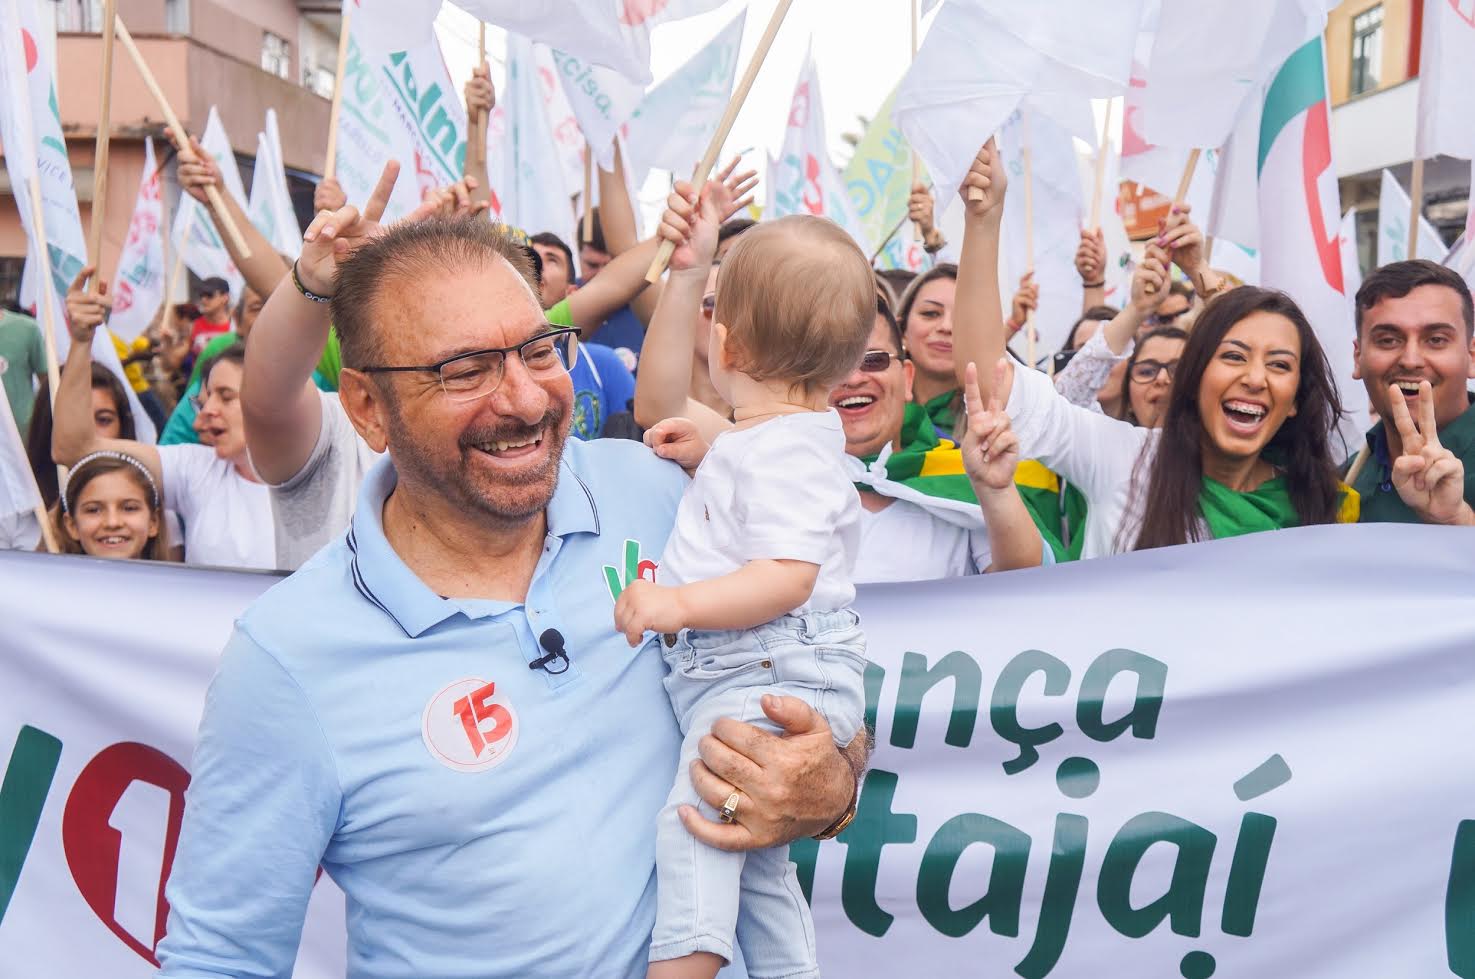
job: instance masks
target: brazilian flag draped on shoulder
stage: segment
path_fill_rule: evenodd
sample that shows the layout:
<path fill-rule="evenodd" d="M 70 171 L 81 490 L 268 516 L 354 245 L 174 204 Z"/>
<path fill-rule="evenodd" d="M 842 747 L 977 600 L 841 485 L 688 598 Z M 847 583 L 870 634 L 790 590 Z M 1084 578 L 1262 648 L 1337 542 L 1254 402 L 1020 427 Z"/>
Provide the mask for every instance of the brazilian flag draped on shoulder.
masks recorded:
<path fill-rule="evenodd" d="M 983 516 L 963 464 L 961 452 L 955 443 L 939 435 L 926 407 L 915 403 L 906 405 L 899 448 L 889 445 L 880 453 L 860 459 L 847 457 L 854 470 L 853 477 L 858 489 L 875 491 L 886 497 L 906 500 L 957 526 L 975 530 L 984 528 Z M 1047 473 L 1037 462 L 1022 463 L 1015 479 L 1038 528 L 1059 562 L 1079 555 L 1079 543 L 1072 556 L 1061 539 L 1058 506 L 1046 505 L 1041 494 L 1028 482 L 1038 469 Z M 1078 517 L 1073 517 L 1071 526 L 1084 527 L 1085 500 L 1075 491 L 1080 500 Z M 1029 505 L 1033 494 L 1038 507 Z"/>
<path fill-rule="evenodd" d="M 1024 503 L 1046 544 L 1050 546 L 1058 563 L 1079 560 L 1084 546 L 1088 503 L 1082 491 L 1036 460 L 1024 460 L 1017 467 L 1015 482 Z"/>

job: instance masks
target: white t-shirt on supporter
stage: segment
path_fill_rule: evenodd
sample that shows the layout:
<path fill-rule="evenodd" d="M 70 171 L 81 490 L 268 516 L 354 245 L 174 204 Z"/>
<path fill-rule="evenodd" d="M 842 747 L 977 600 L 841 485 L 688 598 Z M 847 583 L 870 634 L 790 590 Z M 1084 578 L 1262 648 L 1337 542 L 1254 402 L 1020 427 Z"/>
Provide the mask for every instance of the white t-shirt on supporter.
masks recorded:
<path fill-rule="evenodd" d="M 854 581 L 858 584 L 932 580 L 981 574 L 992 562 L 987 531 L 970 530 L 944 520 L 912 502 L 898 499 L 876 513 L 862 508 L 860 549 L 854 571 Z"/>
<path fill-rule="evenodd" d="M 350 522 L 365 475 L 380 455 L 372 450 L 357 433 L 343 408 L 338 395 L 319 391 L 322 409 L 318 439 L 307 461 L 299 472 L 283 483 L 269 488 L 271 508 L 276 530 L 276 567 L 294 571 L 332 539 L 345 532 Z"/>
<path fill-rule="evenodd" d="M 860 543 L 861 506 L 844 464 L 845 435 L 838 413 L 832 410 L 779 416 L 747 429 L 728 430 L 716 438 L 683 497 L 660 566 L 659 578 L 663 584 L 681 585 L 724 576 L 757 559 L 800 560 L 820 566 L 811 598 L 792 613 L 848 608 L 855 596 L 852 574 Z"/>
<path fill-rule="evenodd" d="M 247 569 L 277 569 L 275 537 L 267 486 L 243 478 L 229 461 L 219 458 L 211 447 L 194 444 L 158 446 L 164 484 L 162 488 L 168 508 L 177 512 L 184 525 L 185 556 L 187 563 Z"/>

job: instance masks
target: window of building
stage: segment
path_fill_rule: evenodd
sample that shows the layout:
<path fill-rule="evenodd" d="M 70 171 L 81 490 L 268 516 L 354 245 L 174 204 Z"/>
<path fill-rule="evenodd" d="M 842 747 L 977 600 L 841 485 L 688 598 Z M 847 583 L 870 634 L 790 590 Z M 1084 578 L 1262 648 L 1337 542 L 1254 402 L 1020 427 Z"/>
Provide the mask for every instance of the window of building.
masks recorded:
<path fill-rule="evenodd" d="M 93 33 L 100 31 L 103 18 L 103 5 L 101 0 L 57 0 L 51 5 L 54 10 L 56 29 L 60 32 Z"/>
<path fill-rule="evenodd" d="M 304 65 L 304 72 L 303 85 L 310 91 L 324 98 L 332 99 L 335 77 L 335 71 L 331 68 L 314 65 Z"/>
<path fill-rule="evenodd" d="M 171 33 L 189 33 L 189 0 L 165 0 L 165 14 L 166 30 Z"/>
<path fill-rule="evenodd" d="M 284 79 L 289 78 L 291 73 L 291 63 L 290 46 L 288 41 L 270 32 L 263 32 L 261 58 L 261 69 Z"/>
<path fill-rule="evenodd" d="M 1355 96 L 1374 90 L 1378 87 L 1382 53 L 1383 25 L 1383 5 L 1377 5 L 1355 16 L 1353 20 L 1351 77 L 1350 94 Z"/>

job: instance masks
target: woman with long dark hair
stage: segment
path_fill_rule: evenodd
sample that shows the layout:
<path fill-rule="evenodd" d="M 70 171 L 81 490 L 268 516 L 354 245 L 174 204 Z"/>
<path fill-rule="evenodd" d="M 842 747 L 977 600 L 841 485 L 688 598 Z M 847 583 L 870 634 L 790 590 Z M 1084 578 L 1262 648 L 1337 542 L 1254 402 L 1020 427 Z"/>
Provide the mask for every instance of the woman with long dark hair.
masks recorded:
<path fill-rule="evenodd" d="M 1038 460 L 1079 487 L 1090 501 L 1083 558 L 1308 524 L 1356 521 L 1357 496 L 1339 484 L 1330 449 L 1330 436 L 1342 412 L 1328 360 L 1302 310 L 1283 292 L 1246 287 L 1218 294 L 1200 314 L 1175 370 L 1161 429 L 1140 428 L 1069 403 L 1040 372 L 1016 369 L 1003 355 L 1006 331 L 997 298 L 996 243 L 1007 178 L 991 145 L 981 149 L 960 190 L 967 208 L 955 330 L 961 363 L 1004 363 L 1001 381 L 980 394 L 1003 399 L 1021 443 L 1021 456 Z M 1220 292 L 1211 281 L 1197 282 L 1202 294 Z M 1178 236 L 1165 231 L 1158 247 L 1171 247 Z M 966 199 L 971 188 L 981 191 L 979 200 Z"/>

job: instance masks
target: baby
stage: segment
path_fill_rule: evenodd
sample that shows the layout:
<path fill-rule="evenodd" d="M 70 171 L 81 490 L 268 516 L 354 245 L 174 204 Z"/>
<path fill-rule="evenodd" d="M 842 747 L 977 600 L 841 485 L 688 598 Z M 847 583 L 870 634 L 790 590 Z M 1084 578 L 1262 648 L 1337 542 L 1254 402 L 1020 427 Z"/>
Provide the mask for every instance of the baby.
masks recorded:
<path fill-rule="evenodd" d="M 717 437 L 705 454 L 692 422 L 672 418 L 651 429 L 647 442 L 688 442 L 691 451 L 662 453 L 697 468 L 682 501 L 660 565 L 661 586 L 638 580 L 622 593 L 615 607 L 616 626 L 637 646 L 646 630 L 662 634 L 660 649 L 670 667 L 667 689 L 684 737 L 675 784 L 657 823 L 658 892 L 650 977 L 711 976 L 732 957 L 735 932 L 744 935 L 744 958 L 752 976 L 818 976 L 813 926 L 785 847 L 739 853 L 715 850 L 691 837 L 679 819 L 678 808 L 701 803 L 687 773 L 701 738 L 723 716 L 775 729 L 760 707 L 766 693 L 799 697 L 824 716 L 838 745 L 847 745 L 863 726 L 865 641 L 851 604 L 856 594 L 851 578 L 860 538 L 861 505 L 845 464 L 845 436 L 838 413 L 828 407 L 828 391 L 855 370 L 866 349 L 876 314 L 874 279 L 865 256 L 845 232 L 825 219 L 797 215 L 760 224 L 740 237 L 721 263 L 708 360 L 713 386 L 733 408 L 734 427 Z"/>

